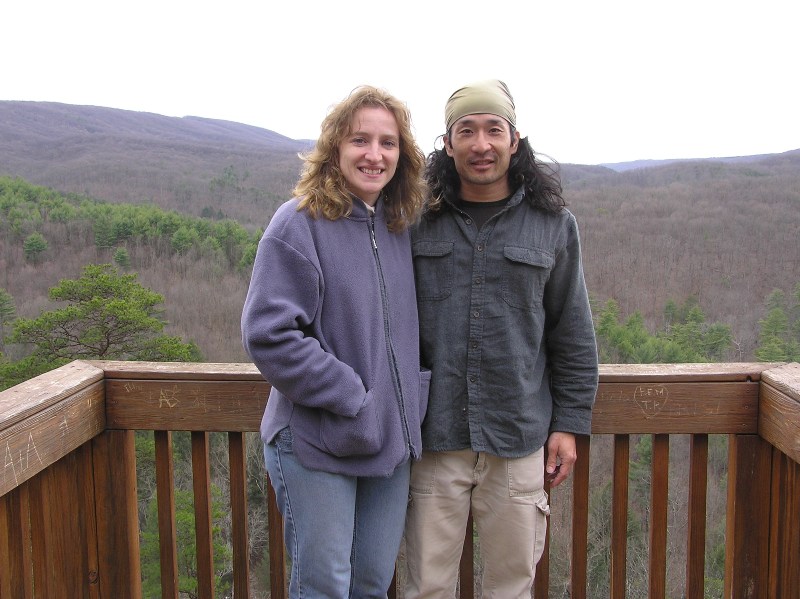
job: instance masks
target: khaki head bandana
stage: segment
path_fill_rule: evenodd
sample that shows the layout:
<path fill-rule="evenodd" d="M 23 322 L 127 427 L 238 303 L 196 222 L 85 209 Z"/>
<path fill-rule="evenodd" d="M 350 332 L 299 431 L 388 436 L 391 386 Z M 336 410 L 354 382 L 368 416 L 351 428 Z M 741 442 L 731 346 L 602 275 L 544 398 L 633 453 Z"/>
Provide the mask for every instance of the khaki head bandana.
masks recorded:
<path fill-rule="evenodd" d="M 449 132 L 453 124 L 462 117 L 472 114 L 491 114 L 499 116 L 507 120 L 512 126 L 516 126 L 515 108 L 513 99 L 505 83 L 499 80 L 488 80 L 475 83 L 461 88 L 454 92 L 448 100 L 445 109 L 446 131 Z"/>

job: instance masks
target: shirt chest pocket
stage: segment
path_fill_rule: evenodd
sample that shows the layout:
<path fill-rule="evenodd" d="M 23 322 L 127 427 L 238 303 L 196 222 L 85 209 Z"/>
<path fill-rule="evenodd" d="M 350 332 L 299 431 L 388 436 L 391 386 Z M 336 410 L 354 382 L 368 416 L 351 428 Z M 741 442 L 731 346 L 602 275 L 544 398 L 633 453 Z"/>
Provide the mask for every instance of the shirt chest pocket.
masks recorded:
<path fill-rule="evenodd" d="M 450 296 L 452 291 L 453 273 L 453 243 L 446 241 L 431 241 L 421 240 L 413 243 L 412 247 L 417 297 L 419 301 L 441 300 Z"/>
<path fill-rule="evenodd" d="M 505 246 L 503 252 L 504 256 L 501 289 L 501 294 L 504 301 L 511 306 L 518 308 L 531 308 L 541 305 L 545 286 L 554 263 L 554 258 L 551 253 L 541 249 L 513 246 Z"/>

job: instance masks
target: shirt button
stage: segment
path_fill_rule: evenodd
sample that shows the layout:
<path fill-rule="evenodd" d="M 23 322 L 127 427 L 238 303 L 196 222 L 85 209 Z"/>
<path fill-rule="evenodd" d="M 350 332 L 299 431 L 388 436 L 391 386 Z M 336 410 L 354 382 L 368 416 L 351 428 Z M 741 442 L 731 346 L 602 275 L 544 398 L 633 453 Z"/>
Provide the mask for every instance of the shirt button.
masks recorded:
<path fill-rule="evenodd" d="M 476 285 L 480 285 L 482 281 L 483 280 L 479 277 L 476 277 L 474 281 Z"/>
<path fill-rule="evenodd" d="M 477 349 L 478 347 L 478 343 L 477 341 L 473 341 L 470 343 L 470 347 L 473 349 Z"/>
<path fill-rule="evenodd" d="M 469 225 L 472 224 L 472 220 L 470 218 L 466 218 L 465 221 L 465 223 Z"/>
<path fill-rule="evenodd" d="M 476 377 L 473 375 L 472 374 L 469 378 L 469 381 L 473 383 L 476 381 Z"/>
<path fill-rule="evenodd" d="M 484 245 L 482 244 L 478 244 L 477 247 L 477 251 L 482 252 L 484 249 Z"/>
<path fill-rule="evenodd" d="M 478 311 L 474 311 L 472 314 L 473 317 L 475 318 L 479 318 L 480 314 L 480 312 Z"/>

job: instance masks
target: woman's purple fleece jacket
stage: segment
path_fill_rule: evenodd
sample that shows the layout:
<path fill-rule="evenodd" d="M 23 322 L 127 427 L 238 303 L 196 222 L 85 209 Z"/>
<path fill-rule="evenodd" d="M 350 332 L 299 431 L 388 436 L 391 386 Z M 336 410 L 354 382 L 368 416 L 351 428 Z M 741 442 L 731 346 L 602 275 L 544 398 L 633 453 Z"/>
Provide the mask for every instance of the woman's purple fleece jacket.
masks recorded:
<path fill-rule="evenodd" d="M 418 325 L 413 269 L 408 231 L 388 232 L 383 213 L 383 199 L 378 200 L 373 218 L 363 203 L 355 199 L 351 216 L 334 221 L 311 217 L 306 210 L 297 211 L 297 198 L 279 207 L 260 241 L 242 317 L 243 346 L 272 388 L 261 426 L 263 442 L 270 443 L 281 429 L 291 427 L 293 452 L 306 468 L 353 476 L 387 476 L 400 464 L 421 454 L 421 421 L 425 413 L 430 372 L 420 372 Z"/>

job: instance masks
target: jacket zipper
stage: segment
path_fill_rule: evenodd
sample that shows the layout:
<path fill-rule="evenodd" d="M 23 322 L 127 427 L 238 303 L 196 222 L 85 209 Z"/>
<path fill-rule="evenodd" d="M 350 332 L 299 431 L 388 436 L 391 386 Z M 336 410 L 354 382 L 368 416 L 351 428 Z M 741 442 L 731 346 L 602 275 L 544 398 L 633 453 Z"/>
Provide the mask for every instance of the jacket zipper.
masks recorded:
<path fill-rule="evenodd" d="M 403 432 L 409 449 L 409 453 L 413 456 L 413 448 L 411 443 L 404 398 L 398 369 L 396 356 L 392 342 L 389 321 L 389 305 L 384 276 L 380 260 L 375 232 L 375 215 L 371 213 L 368 222 L 374 257 L 378 273 L 382 304 L 383 308 L 383 320 L 388 356 L 391 368 L 391 373 L 396 392 L 399 399 L 399 405 L 403 427 Z"/>

